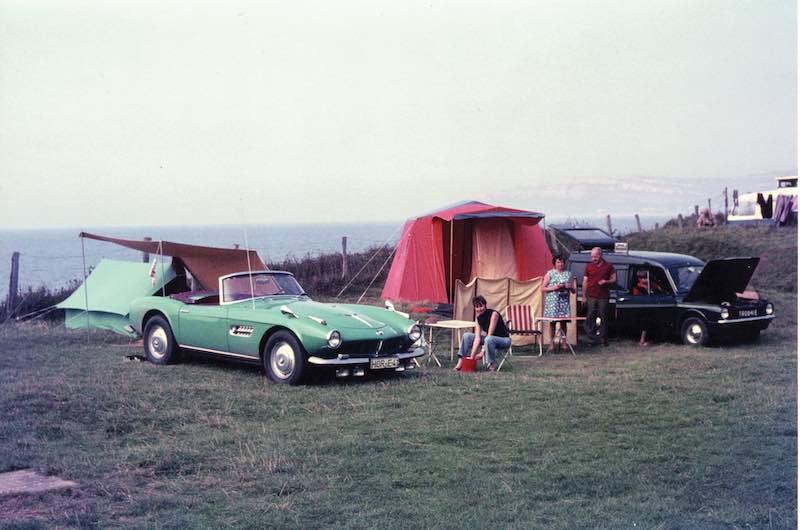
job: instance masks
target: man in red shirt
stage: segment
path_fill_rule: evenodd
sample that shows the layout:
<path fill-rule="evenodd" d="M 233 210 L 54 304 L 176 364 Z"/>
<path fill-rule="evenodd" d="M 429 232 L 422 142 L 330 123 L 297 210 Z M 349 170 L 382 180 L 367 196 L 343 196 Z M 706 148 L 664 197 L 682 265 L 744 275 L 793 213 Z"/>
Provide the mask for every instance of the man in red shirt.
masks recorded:
<path fill-rule="evenodd" d="M 616 284 L 617 277 L 614 267 L 602 258 L 602 249 L 596 247 L 591 250 L 591 262 L 586 266 L 582 284 L 586 314 L 585 329 L 590 342 L 594 345 L 600 344 L 607 345 L 607 312 L 610 287 Z M 597 317 L 600 317 L 600 325 L 597 324 Z"/>

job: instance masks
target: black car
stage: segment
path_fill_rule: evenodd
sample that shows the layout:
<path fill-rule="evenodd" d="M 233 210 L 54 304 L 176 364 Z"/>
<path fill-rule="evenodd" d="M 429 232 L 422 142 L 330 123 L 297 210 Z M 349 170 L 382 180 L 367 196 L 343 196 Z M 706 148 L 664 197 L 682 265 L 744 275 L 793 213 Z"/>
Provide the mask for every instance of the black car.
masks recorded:
<path fill-rule="evenodd" d="M 648 329 L 662 336 L 679 336 L 684 343 L 693 346 L 707 345 L 712 339 L 727 338 L 750 340 L 757 338 L 761 331 L 767 328 L 774 316 L 773 304 L 766 300 L 745 298 L 736 293 L 744 292 L 760 259 L 755 257 L 715 259 L 706 263 L 692 256 L 672 253 L 640 251 L 604 253 L 603 258 L 613 265 L 617 273 L 617 283 L 611 291 L 609 309 L 610 327 L 632 330 Z M 583 301 L 581 285 L 586 265 L 591 259 L 589 250 L 571 253 L 569 260 L 570 270 L 579 283 L 578 300 Z"/>

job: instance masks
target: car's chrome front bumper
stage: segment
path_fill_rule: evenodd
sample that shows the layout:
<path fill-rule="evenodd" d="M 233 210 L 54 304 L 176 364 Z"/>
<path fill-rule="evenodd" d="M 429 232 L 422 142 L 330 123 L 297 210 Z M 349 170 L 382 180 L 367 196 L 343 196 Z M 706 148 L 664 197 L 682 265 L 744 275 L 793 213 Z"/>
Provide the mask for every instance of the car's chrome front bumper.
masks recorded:
<path fill-rule="evenodd" d="M 721 319 L 716 321 L 717 324 L 725 324 L 723 325 L 736 324 L 745 322 L 766 321 L 771 321 L 776 316 L 773 314 L 771 315 L 766 315 L 751 317 L 741 318 Z"/>
<path fill-rule="evenodd" d="M 347 354 L 339 354 L 336 358 L 328 359 L 315 356 L 308 357 L 308 362 L 313 365 L 322 366 L 340 367 L 357 366 L 359 365 L 370 366 L 370 360 L 375 357 L 351 357 Z M 382 359 L 397 359 L 402 367 L 403 361 L 410 361 L 411 359 L 423 356 L 425 353 L 424 349 L 420 347 L 409 351 L 380 357 Z"/>

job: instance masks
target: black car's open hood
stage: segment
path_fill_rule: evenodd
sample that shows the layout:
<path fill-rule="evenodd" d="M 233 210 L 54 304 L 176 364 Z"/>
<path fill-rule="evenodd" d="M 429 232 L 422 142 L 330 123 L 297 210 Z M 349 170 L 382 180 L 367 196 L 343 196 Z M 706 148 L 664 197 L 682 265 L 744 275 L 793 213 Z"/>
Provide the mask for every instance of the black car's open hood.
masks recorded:
<path fill-rule="evenodd" d="M 697 302 L 720 303 L 724 301 L 735 302 L 737 293 L 744 292 L 760 260 L 758 257 L 748 257 L 746 258 L 728 258 L 712 260 L 706 264 L 684 299 L 687 302 Z"/>

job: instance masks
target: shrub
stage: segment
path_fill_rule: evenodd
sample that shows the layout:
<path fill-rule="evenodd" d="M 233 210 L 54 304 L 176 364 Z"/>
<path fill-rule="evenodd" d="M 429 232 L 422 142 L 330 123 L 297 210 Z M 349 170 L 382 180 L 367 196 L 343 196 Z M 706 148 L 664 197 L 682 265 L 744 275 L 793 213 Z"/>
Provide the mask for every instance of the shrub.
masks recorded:
<path fill-rule="evenodd" d="M 390 264 L 389 256 L 393 253 L 393 247 L 383 246 L 376 246 L 361 252 L 348 254 L 348 263 L 349 273 L 347 278 L 342 278 L 342 253 L 321 254 L 316 256 L 308 254 L 302 258 L 289 257 L 283 261 L 270 263 L 268 267 L 273 270 L 284 270 L 293 273 L 306 292 L 313 297 L 334 297 L 355 277 L 341 297 L 346 298 L 358 297 L 372 284 L 372 288 L 384 286 Z"/>
<path fill-rule="evenodd" d="M 76 289 L 81 285 L 81 281 L 76 279 L 71 281 L 64 287 L 52 289 L 42 285 L 35 287 L 29 287 L 18 294 L 13 307 L 9 307 L 8 299 L 3 300 L 0 306 L 0 323 L 15 318 L 23 317 L 32 313 L 45 310 L 64 300 Z M 39 317 L 48 320 L 54 320 L 63 319 L 64 311 L 59 309 L 54 309 Z"/>

